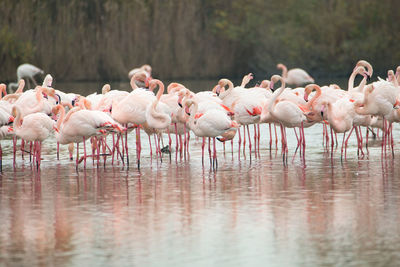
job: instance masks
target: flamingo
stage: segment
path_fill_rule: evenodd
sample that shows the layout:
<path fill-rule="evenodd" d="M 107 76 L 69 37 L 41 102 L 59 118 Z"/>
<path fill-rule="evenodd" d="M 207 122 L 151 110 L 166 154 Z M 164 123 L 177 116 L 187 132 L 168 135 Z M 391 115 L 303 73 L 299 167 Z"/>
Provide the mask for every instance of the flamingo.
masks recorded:
<path fill-rule="evenodd" d="M 290 84 L 292 84 L 296 86 L 300 86 L 307 83 L 314 83 L 314 79 L 304 70 L 300 68 L 295 68 L 288 71 L 286 66 L 284 64 L 280 63 L 278 65 L 277 63 L 277 68 L 282 70 L 282 76 L 285 81 L 285 83 Z"/>
<path fill-rule="evenodd" d="M 298 126 L 300 129 L 300 137 L 298 140 L 298 145 L 303 152 L 302 155 L 304 161 L 305 145 L 304 126 L 310 126 L 315 122 L 308 122 L 307 118 L 304 113 L 304 108 L 293 102 L 286 100 L 278 100 L 278 97 L 284 92 L 285 88 L 285 84 L 284 80 L 281 76 L 277 75 L 273 75 L 271 78 L 271 88 L 275 82 L 281 81 L 281 87 L 273 95 L 269 101 L 268 110 L 271 115 L 282 125 L 282 136 L 283 154 L 284 164 L 287 160 L 287 157 L 285 157 L 287 153 L 287 147 L 286 132 L 285 127 L 293 128 Z"/>
<path fill-rule="evenodd" d="M 63 106 L 59 104 L 52 109 L 53 113 L 56 114 L 60 113 L 60 116 L 57 122 L 56 127 L 57 129 L 55 133 L 56 139 L 60 144 L 64 144 L 77 143 L 77 149 L 76 168 L 79 163 L 79 143 L 83 141 L 84 149 L 84 166 L 86 169 L 86 147 L 85 142 L 87 138 L 94 136 L 106 134 L 110 132 L 122 132 L 126 129 L 122 127 L 108 115 L 102 111 L 82 109 L 79 107 L 75 107 L 69 111 L 65 118 L 65 110 Z"/>
<path fill-rule="evenodd" d="M 159 133 L 163 130 L 167 129 L 170 126 L 171 122 L 172 108 L 165 103 L 160 101 L 161 96 L 163 95 L 164 89 L 164 84 L 160 80 L 154 79 L 150 81 L 149 86 L 150 90 L 153 91 L 157 85 L 159 88 L 155 100 L 151 104 L 146 107 L 146 111 L 145 115 L 146 117 L 146 121 L 145 126 L 154 129 L 154 131 Z M 158 144 L 156 151 L 161 152 Z M 178 101 L 175 101 L 176 106 Z"/>
<path fill-rule="evenodd" d="M 13 129 L 12 127 L 8 126 L 1 126 L 0 129 L 0 141 L 6 139 L 13 139 L 14 134 Z M 2 171 L 2 147 L 0 142 L 0 174 Z"/>
<path fill-rule="evenodd" d="M 215 137 L 219 136 L 225 133 L 230 130 L 233 130 L 239 127 L 238 123 L 230 118 L 226 113 L 218 109 L 210 109 L 203 113 L 198 113 L 198 103 L 191 99 L 186 99 L 184 102 L 184 106 L 189 108 L 194 105 L 193 111 L 190 111 L 190 116 L 187 123 L 189 128 L 193 131 L 195 135 L 199 137 L 203 137 L 202 152 L 202 161 L 204 165 L 204 151 L 205 137 L 213 138 L 213 160 L 212 165 L 215 170 L 217 167 L 217 158 L 215 141 Z"/>
<path fill-rule="evenodd" d="M 267 93 L 263 96 L 259 94 L 259 91 L 257 91 L 246 89 L 240 86 L 236 87 L 233 87 L 233 83 L 227 79 L 220 79 L 217 86 L 215 90 L 216 92 L 223 101 L 224 105 L 234 112 L 234 119 L 240 124 L 245 126 L 243 131 L 244 133 L 243 152 L 245 156 L 246 132 L 246 128 L 248 135 L 249 140 L 250 158 L 251 156 L 251 151 L 252 149 L 249 129 L 248 125 L 258 123 L 260 118 L 261 111 L 262 105 L 267 97 Z M 239 131 L 239 151 L 238 155 L 240 156 L 241 136 Z M 227 90 L 225 90 L 225 86 L 229 86 Z M 258 140 L 257 136 L 255 136 L 254 140 Z"/>
<path fill-rule="evenodd" d="M 130 71 L 129 70 L 128 77 L 131 79 L 135 74 L 140 72 L 144 72 L 148 78 L 151 78 L 152 72 L 152 68 L 150 65 L 146 64 L 144 65 L 143 65 L 139 68 L 135 68 Z M 141 80 L 135 80 L 136 85 L 140 87 L 144 87 L 145 85 L 145 83 L 141 82 L 139 81 Z"/>
<path fill-rule="evenodd" d="M 148 90 L 144 88 L 140 88 L 137 86 L 135 81 L 138 80 L 145 81 L 146 85 L 148 85 L 149 79 L 144 72 L 138 72 L 133 76 L 131 80 L 131 84 L 133 91 L 129 93 L 119 101 L 113 99 L 111 114 L 112 118 L 122 124 L 131 123 L 137 125 L 143 125 L 146 121 L 146 112 L 147 106 L 151 104 L 156 98 L 153 92 Z M 139 169 L 140 167 L 141 142 L 140 140 L 140 128 L 136 127 L 136 143 L 137 163 Z M 127 148 L 127 140 L 125 140 L 125 148 Z M 129 160 L 127 156 L 127 163 L 129 166 Z"/>
<path fill-rule="evenodd" d="M 41 69 L 33 65 L 28 63 L 24 63 L 24 64 L 19 65 L 17 69 L 17 79 L 18 81 L 24 78 L 27 80 L 28 84 L 28 89 L 30 86 L 30 82 L 31 80 L 36 87 L 37 85 L 37 83 L 34 77 L 39 74 L 44 74 L 44 71 Z M 10 83 L 9 86 L 11 88 L 15 87 L 18 85 L 15 83 Z"/>
<path fill-rule="evenodd" d="M 34 142 L 34 158 L 36 158 L 36 165 L 38 169 L 40 167 L 41 159 L 41 146 L 42 142 L 50 135 L 54 128 L 54 121 L 44 113 L 35 113 L 27 115 L 22 118 L 22 112 L 18 106 L 13 106 L 12 113 L 15 118 L 13 126 L 14 131 L 16 136 L 22 139 L 27 141 Z"/>
<path fill-rule="evenodd" d="M 35 89 L 26 91 L 16 100 L 14 104 L 20 108 L 23 117 L 29 114 L 38 112 L 42 112 L 47 114 L 51 113 L 52 104 L 48 100 L 44 98 L 43 94 L 46 90 L 50 96 L 58 101 L 58 99 L 55 95 L 54 89 L 50 91 L 38 85 Z"/>

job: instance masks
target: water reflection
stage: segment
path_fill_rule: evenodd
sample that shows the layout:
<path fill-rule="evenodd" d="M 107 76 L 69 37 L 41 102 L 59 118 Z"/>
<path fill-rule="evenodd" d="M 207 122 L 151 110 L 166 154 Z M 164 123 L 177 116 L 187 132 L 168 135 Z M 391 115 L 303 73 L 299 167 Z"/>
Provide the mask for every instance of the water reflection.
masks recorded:
<path fill-rule="evenodd" d="M 201 165 L 200 142 L 191 139 L 191 159 L 186 161 L 150 160 L 149 151 L 144 148 L 143 164 L 140 172 L 135 168 L 126 169 L 121 165 L 106 164 L 105 168 L 88 165 L 87 169 L 80 168 L 76 171 L 74 162 L 69 162 L 66 148 L 62 148 L 60 161 L 54 161 L 55 149 L 54 139 L 44 143 L 44 159 L 40 173 L 32 169 L 28 161 L 18 160 L 16 170 L 12 168 L 11 155 L 6 153 L 0 178 L 0 264 L 7 265 L 103 266 L 107 265 L 128 266 L 254 266 L 387 265 L 397 265 L 400 261 L 398 252 L 400 248 L 400 186 L 398 174 L 400 166 L 396 159 L 400 151 L 396 150 L 394 159 L 380 160 L 380 147 L 371 146 L 369 157 L 357 160 L 355 145 L 349 148 L 347 160 L 340 160 L 340 151 L 331 152 L 323 150 L 320 127 L 306 129 L 307 148 L 305 167 L 297 157 L 284 167 L 280 150 L 268 150 L 267 128 L 263 127 L 260 158 L 237 158 L 237 146 L 232 153 L 228 144 L 224 155 L 222 145 L 218 147 L 219 168 L 217 172 Z M 296 138 L 288 134 L 290 156 L 294 151 Z M 3 143 L 4 152 L 11 147 L 8 143 Z"/>
<path fill-rule="evenodd" d="M 395 161 L 368 160 L 337 162 L 332 166 L 328 156 L 320 160 L 310 160 L 307 169 L 295 164 L 283 167 L 280 157 L 271 160 L 266 152 L 262 158 L 251 165 L 243 163 L 227 162 L 224 171 L 212 172 L 189 163 L 164 165 L 160 168 L 146 168 L 140 172 L 123 170 L 119 167 L 95 168 L 75 172 L 73 164 L 58 163 L 37 173 L 29 169 L 4 173 L 0 180 L 0 249 L 1 261 L 18 265 L 45 264 L 68 265 L 95 264 L 142 265 L 210 265 L 219 264 L 236 266 L 269 263 L 273 265 L 371 264 L 398 261 L 399 237 L 399 181 L 395 174 L 400 171 Z"/>

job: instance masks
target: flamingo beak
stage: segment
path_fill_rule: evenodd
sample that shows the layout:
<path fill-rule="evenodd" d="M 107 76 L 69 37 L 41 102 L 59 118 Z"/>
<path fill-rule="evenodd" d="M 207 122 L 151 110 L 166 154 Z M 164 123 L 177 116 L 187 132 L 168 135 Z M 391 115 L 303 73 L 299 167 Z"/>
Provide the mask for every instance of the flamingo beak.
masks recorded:
<path fill-rule="evenodd" d="M 224 138 L 217 137 L 216 139 L 221 142 L 225 142 L 227 140 Z"/>
<path fill-rule="evenodd" d="M 191 116 L 190 111 L 188 107 L 187 108 L 186 106 L 185 111 L 190 117 L 190 114 Z"/>
<path fill-rule="evenodd" d="M 239 128 L 240 126 L 236 121 L 232 121 L 230 125 L 230 128 Z"/>
<path fill-rule="evenodd" d="M 271 81 L 269 86 L 270 88 L 270 90 L 274 91 L 274 83 L 275 82 Z"/>
<path fill-rule="evenodd" d="M 215 92 L 218 97 L 220 94 L 221 86 L 219 85 L 217 85 Z"/>
<path fill-rule="evenodd" d="M 395 109 L 399 109 L 400 107 L 400 100 L 398 99 L 396 99 L 396 101 L 393 107 Z"/>
<path fill-rule="evenodd" d="M 149 82 L 150 82 L 152 78 L 151 77 L 147 77 L 145 81 L 145 87 L 149 87 Z"/>
<path fill-rule="evenodd" d="M 304 94 L 304 99 L 307 103 L 308 101 L 308 94 Z"/>

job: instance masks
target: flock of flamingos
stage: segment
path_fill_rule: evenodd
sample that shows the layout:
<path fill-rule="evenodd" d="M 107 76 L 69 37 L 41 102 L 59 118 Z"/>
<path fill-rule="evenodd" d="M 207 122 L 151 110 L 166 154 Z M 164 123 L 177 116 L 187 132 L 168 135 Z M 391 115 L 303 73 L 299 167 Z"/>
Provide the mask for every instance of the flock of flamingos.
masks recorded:
<path fill-rule="evenodd" d="M 204 166 L 204 156 L 207 143 L 210 163 L 210 168 L 217 169 L 216 139 L 224 143 L 230 141 L 233 150 L 233 138 L 238 135 L 238 155 L 245 153 L 246 141 L 249 148 L 249 154 L 259 155 L 260 143 L 260 124 L 266 124 L 269 129 L 269 145 L 271 150 L 274 134 L 276 147 L 280 135 L 283 163 L 287 164 L 288 149 L 286 135 L 286 128 L 293 128 L 297 139 L 297 147 L 301 160 L 305 159 L 306 143 L 304 129 L 318 123 L 322 123 L 324 147 L 337 146 L 337 133 L 343 133 L 341 156 L 345 157 L 349 138 L 354 131 L 357 138 L 358 156 L 364 156 L 362 126 L 366 131 L 365 146 L 368 150 L 368 135 L 382 130 L 382 157 L 386 157 L 387 150 L 393 154 L 392 122 L 400 122 L 400 92 L 399 88 L 400 76 L 400 66 L 394 71 L 388 70 L 387 78 L 368 83 L 373 73 L 372 65 L 362 59 L 356 64 L 348 81 L 348 88 L 341 88 L 335 84 L 320 86 L 314 83 L 314 79 L 303 70 L 298 68 L 289 70 L 282 63 L 276 66 L 282 70 L 282 75 L 275 75 L 252 88 L 245 87 L 253 77 L 252 74 L 245 75 L 240 86 L 235 86 L 229 79 L 220 79 L 212 90 L 195 93 L 180 83 L 170 83 L 166 89 L 162 81 L 151 78 L 151 68 L 148 64 L 132 70 L 129 74 L 132 91 L 111 90 L 108 84 L 104 85 L 101 94 L 94 93 L 85 97 L 74 93 L 65 93 L 52 87 L 53 77 L 48 74 L 41 85 L 36 85 L 33 75 L 44 72 L 31 64 L 23 64 L 17 69 L 18 89 L 13 93 L 7 93 L 5 84 L 0 84 L 0 139 L 11 139 L 13 143 L 14 169 L 18 151 L 22 157 L 29 156 L 31 163 L 39 170 L 41 162 L 41 145 L 49 136 L 54 134 L 57 144 L 57 159 L 59 155 L 59 145 L 67 145 L 72 161 L 76 144 L 76 167 L 83 161 L 85 169 L 87 159 L 105 163 L 107 159 L 113 163 L 118 162 L 129 165 L 128 139 L 131 131 L 135 132 L 137 165 L 140 169 L 141 151 L 141 131 L 147 133 L 151 158 L 154 153 L 157 158 L 162 158 L 162 153 L 175 153 L 175 157 L 189 157 L 189 147 L 191 133 L 202 139 L 202 161 Z M 24 92 L 25 82 L 24 77 L 27 81 L 28 89 L 31 81 L 37 86 Z M 363 76 L 357 87 L 354 82 L 357 75 Z M 79 143 L 83 143 L 83 155 L 79 156 Z M 254 129 L 249 133 L 251 124 Z M 294 89 L 285 86 L 292 85 Z M 163 139 L 167 135 L 168 141 Z"/>

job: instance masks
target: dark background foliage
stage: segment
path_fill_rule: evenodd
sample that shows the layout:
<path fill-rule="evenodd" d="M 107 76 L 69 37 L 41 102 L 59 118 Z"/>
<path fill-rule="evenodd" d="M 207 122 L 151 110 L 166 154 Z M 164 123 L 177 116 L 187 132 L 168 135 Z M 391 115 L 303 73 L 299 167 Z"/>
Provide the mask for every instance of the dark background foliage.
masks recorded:
<path fill-rule="evenodd" d="M 400 39 L 400 1 L 389 0 L 222 0 L 142 0 L 0 0 L 0 60 L 1 66 L 0 81 L 16 80 L 16 69 L 19 64 L 28 62 L 40 67 L 61 80 L 78 81 L 101 80 L 126 80 L 128 71 L 132 68 L 147 63 L 152 65 L 156 76 L 165 79 L 194 78 L 238 77 L 250 71 L 263 75 L 270 75 L 277 72 L 275 64 L 282 62 L 290 67 L 302 67 L 314 75 L 325 77 L 347 75 L 352 69 L 356 61 L 362 58 L 371 62 L 378 74 L 385 74 L 388 68 L 395 68 L 400 61 L 399 43 Z"/>

